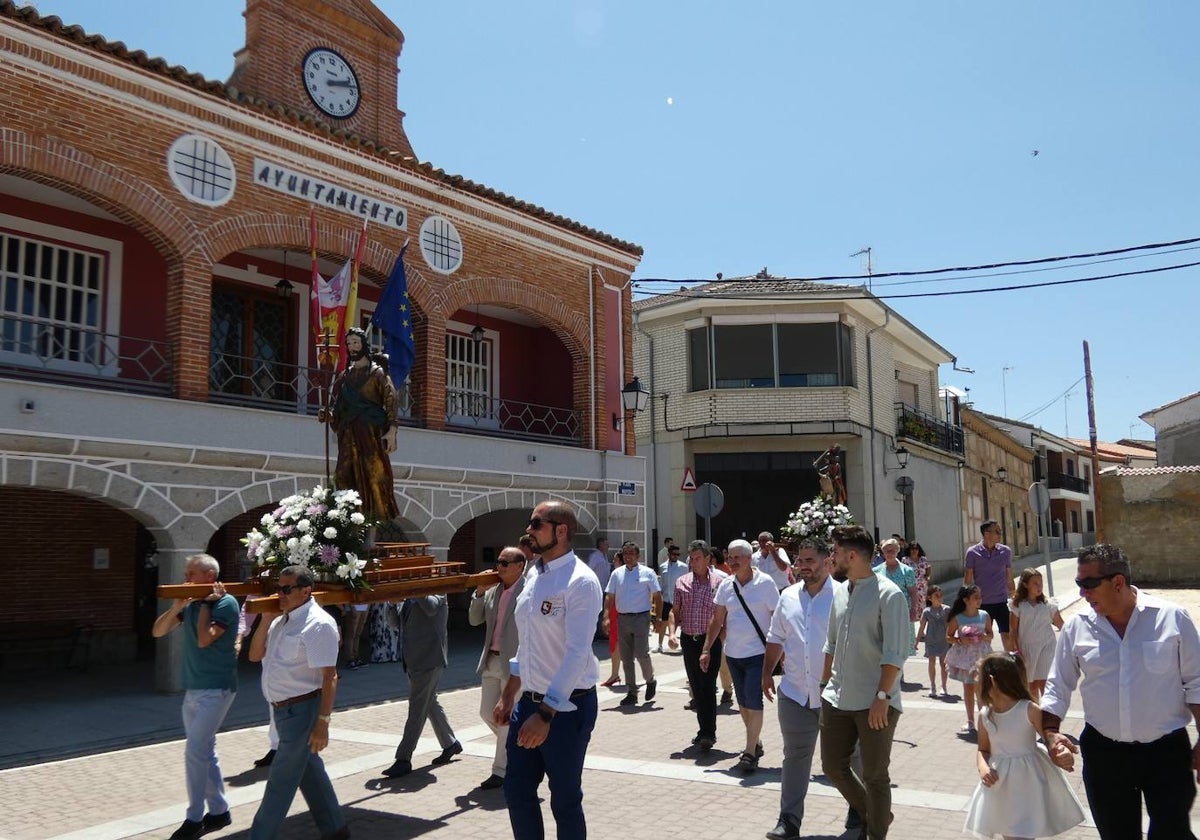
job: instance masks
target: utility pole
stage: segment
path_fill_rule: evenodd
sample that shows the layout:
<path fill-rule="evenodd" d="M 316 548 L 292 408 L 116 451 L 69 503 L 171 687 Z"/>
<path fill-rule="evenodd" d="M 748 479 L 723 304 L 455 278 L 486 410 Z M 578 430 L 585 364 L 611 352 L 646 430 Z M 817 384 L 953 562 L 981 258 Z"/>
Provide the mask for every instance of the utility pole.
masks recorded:
<path fill-rule="evenodd" d="M 1095 507 L 1096 527 L 1096 543 L 1104 542 L 1104 535 L 1099 478 L 1098 449 L 1097 432 L 1095 414 L 1093 378 L 1091 368 L 1089 343 L 1085 340 L 1083 346 L 1089 430 L 1089 437 L 1093 476 L 1093 494 Z"/>
<path fill-rule="evenodd" d="M 850 257 L 854 257 L 866 255 L 867 259 L 868 291 L 872 291 L 873 270 L 872 259 L 872 248 L 867 246 L 851 254 Z"/>

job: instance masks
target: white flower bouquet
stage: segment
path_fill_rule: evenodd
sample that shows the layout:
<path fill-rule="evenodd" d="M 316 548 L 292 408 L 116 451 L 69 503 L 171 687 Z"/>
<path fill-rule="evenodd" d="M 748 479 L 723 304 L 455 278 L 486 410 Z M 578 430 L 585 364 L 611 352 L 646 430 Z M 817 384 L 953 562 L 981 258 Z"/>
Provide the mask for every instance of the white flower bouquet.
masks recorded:
<path fill-rule="evenodd" d="M 782 534 L 793 539 L 801 539 L 807 537 L 818 537 L 828 542 L 834 527 L 854 524 L 854 517 L 845 505 L 835 504 L 826 496 L 820 495 L 813 500 L 802 504 L 796 512 L 789 515 L 787 521 L 780 529 Z"/>
<path fill-rule="evenodd" d="M 289 565 L 301 564 L 309 567 L 319 580 L 344 583 L 352 588 L 370 588 L 361 575 L 369 562 L 365 556 L 368 524 L 361 510 L 362 504 L 359 494 L 352 490 L 338 490 L 317 486 L 309 493 L 293 495 L 282 500 L 274 511 L 263 515 L 259 528 L 252 529 L 241 541 L 246 547 L 247 558 L 255 569 L 264 572 L 277 571 Z"/>

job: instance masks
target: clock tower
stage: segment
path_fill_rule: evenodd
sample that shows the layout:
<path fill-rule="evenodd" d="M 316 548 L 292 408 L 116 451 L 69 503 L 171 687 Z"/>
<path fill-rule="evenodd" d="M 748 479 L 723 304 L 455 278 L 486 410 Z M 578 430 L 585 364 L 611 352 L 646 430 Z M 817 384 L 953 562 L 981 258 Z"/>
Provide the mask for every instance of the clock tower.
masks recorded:
<path fill-rule="evenodd" d="M 404 39 L 402 31 L 369 0 L 246 0 L 246 45 L 235 54 L 235 68 L 227 84 L 242 93 L 303 113 L 334 128 L 340 128 L 407 156 L 414 155 L 403 126 L 404 113 L 397 105 L 398 62 Z"/>

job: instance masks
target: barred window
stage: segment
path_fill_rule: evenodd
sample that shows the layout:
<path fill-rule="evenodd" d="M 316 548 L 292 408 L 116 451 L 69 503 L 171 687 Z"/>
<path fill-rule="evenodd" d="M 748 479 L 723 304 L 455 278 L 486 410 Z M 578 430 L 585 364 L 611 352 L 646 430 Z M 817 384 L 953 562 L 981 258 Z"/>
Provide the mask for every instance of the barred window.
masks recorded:
<path fill-rule="evenodd" d="M 0 231 L 0 352 L 32 357 L 44 361 L 75 363 L 93 368 L 104 364 L 104 335 L 105 255 Z"/>
<path fill-rule="evenodd" d="M 484 331 L 486 336 L 477 341 L 469 335 L 452 332 L 446 334 L 446 361 L 447 417 L 452 422 L 466 422 L 473 425 L 498 426 L 494 395 L 494 360 L 493 341 Z"/>

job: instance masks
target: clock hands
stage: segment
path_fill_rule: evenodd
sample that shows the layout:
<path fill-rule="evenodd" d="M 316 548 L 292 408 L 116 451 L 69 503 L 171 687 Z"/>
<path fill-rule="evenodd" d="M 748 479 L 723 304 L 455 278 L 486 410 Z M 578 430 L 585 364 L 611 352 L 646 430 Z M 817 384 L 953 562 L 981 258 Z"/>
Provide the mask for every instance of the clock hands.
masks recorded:
<path fill-rule="evenodd" d="M 341 87 L 356 88 L 355 80 L 349 79 L 330 79 L 325 81 L 328 87 Z"/>

